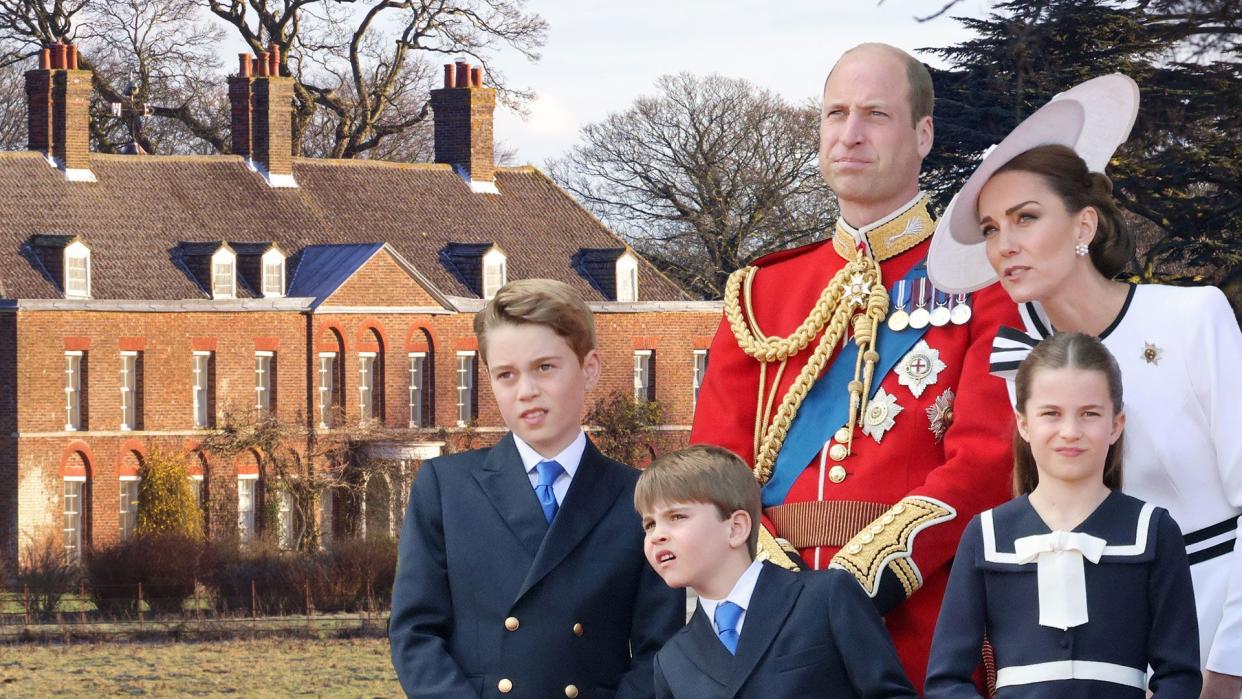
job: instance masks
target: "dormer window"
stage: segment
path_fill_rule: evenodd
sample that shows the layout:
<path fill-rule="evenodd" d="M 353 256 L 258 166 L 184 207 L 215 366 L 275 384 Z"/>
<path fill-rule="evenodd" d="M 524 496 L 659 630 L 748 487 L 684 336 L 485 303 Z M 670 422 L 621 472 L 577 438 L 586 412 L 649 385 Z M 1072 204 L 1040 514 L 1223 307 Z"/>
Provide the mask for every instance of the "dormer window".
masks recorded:
<path fill-rule="evenodd" d="M 264 297 L 282 297 L 285 293 L 285 255 L 279 250 L 273 247 L 262 255 L 262 289 Z"/>
<path fill-rule="evenodd" d="M 482 289 L 482 298 L 493 298 L 496 293 L 507 282 L 506 255 L 497 247 L 492 246 L 483 256 Z"/>
<path fill-rule="evenodd" d="M 636 302 L 638 298 L 638 279 L 637 258 L 628 251 L 616 259 L 616 301 L 621 302 Z"/>
<path fill-rule="evenodd" d="M 89 298 L 91 294 L 90 289 L 90 249 L 80 241 L 76 241 L 64 247 L 64 275 L 63 284 L 65 298 Z"/>
<path fill-rule="evenodd" d="M 236 255 L 232 250 L 226 247 L 222 247 L 212 255 L 211 262 L 212 294 L 215 299 L 227 299 L 236 298 Z"/>

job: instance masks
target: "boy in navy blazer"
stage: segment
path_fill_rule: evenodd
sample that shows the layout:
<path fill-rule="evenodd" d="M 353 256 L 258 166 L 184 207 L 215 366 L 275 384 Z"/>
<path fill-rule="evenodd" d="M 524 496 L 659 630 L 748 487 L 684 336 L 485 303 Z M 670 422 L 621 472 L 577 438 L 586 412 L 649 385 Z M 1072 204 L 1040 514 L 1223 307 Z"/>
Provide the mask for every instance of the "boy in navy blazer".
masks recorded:
<path fill-rule="evenodd" d="M 655 696 L 700 699 L 743 697 L 916 697 L 878 614 L 852 575 L 840 570 L 796 573 L 755 560 L 760 504 L 760 489 L 743 461 L 727 449 L 708 445 L 698 445 L 658 458 L 639 479 L 634 502 L 643 519 L 646 559 L 671 588 L 694 588 L 700 602 L 689 623 L 660 650 L 655 659 Z"/>
<path fill-rule="evenodd" d="M 434 697 L 643 697 L 652 696 L 652 658 L 663 642 L 685 622 L 685 592 L 669 590 L 644 562 L 642 525 L 631 504 L 638 471 L 603 456 L 580 430 L 585 397 L 601 374 L 591 311 L 570 286 L 551 280 L 522 280 L 505 285 L 475 318 L 474 329 L 500 413 L 510 430 L 494 447 L 424 461 L 412 489 L 401 535 L 389 630 L 393 663 L 406 695 L 427 699 Z"/>

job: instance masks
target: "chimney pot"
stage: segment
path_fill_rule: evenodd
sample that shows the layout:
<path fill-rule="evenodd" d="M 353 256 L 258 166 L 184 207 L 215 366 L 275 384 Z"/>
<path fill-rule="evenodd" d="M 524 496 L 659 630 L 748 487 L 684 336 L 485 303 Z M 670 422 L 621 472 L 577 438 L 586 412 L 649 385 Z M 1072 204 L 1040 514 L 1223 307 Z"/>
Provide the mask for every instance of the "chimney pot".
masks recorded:
<path fill-rule="evenodd" d="M 444 88 L 455 88 L 455 69 L 453 64 L 444 64 Z"/>
<path fill-rule="evenodd" d="M 270 54 L 265 51 L 260 53 L 258 64 L 258 75 L 261 77 L 269 76 Z"/>
<path fill-rule="evenodd" d="M 478 88 L 483 86 L 483 67 L 473 67 L 471 73 L 471 86 Z"/>
<path fill-rule="evenodd" d="M 274 42 L 269 45 L 270 62 L 268 74 L 272 76 L 280 76 L 280 47 Z"/>
<path fill-rule="evenodd" d="M 53 69 L 63 69 L 66 67 L 67 59 L 67 47 L 62 43 L 59 40 L 54 47 L 53 56 Z"/>
<path fill-rule="evenodd" d="M 470 81 L 469 72 L 470 68 L 469 64 L 464 61 L 458 61 L 456 64 L 456 86 L 461 87 L 469 87 Z"/>
<path fill-rule="evenodd" d="M 71 70 L 78 70 L 78 57 L 79 59 L 78 48 L 76 45 L 70 44 L 68 47 L 68 63 L 67 68 Z"/>
<path fill-rule="evenodd" d="M 239 66 L 238 77 L 251 77 L 251 65 L 250 56 L 244 52 L 239 55 Z"/>
<path fill-rule="evenodd" d="M 48 48 L 43 48 L 40 53 L 40 59 L 39 70 L 51 70 L 51 50 Z"/>
<path fill-rule="evenodd" d="M 463 59 L 445 67 L 446 82 L 445 89 L 431 90 L 431 104 L 434 116 L 434 138 L 435 162 L 454 165 L 462 169 L 472 184 L 494 182 L 493 115 L 496 97 L 494 89 L 482 87 L 482 67 L 471 68 Z"/>

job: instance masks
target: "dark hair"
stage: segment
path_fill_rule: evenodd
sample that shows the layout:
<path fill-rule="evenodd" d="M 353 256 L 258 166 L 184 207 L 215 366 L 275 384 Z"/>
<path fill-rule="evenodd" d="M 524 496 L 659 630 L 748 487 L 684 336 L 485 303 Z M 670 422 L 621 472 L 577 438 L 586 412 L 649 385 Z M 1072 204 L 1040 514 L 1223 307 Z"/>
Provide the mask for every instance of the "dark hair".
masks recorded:
<path fill-rule="evenodd" d="M 1076 213 L 1090 206 L 1099 214 L 1096 235 L 1089 245 L 1089 254 L 1094 265 L 1105 278 L 1111 279 L 1122 273 L 1135 255 L 1135 242 L 1112 195 L 1113 187 L 1111 180 L 1105 174 L 1089 171 L 1084 161 L 1071 148 L 1061 145 L 1044 145 L 1027 150 L 1000 167 L 995 174 L 1012 171 L 1028 172 L 1040 176 L 1058 196 L 1068 211 Z"/>
<path fill-rule="evenodd" d="M 761 498 L 759 485 L 744 461 L 731 451 L 714 445 L 698 444 L 662 456 L 654 460 L 641 474 L 634 491 L 635 509 L 644 517 L 661 504 L 686 503 L 707 503 L 715 506 L 721 521 L 728 520 L 737 510 L 745 511 L 750 515 L 751 527 L 747 542 L 750 558 L 755 558 L 760 525 Z"/>
<path fill-rule="evenodd" d="M 1123 405 L 1122 374 L 1114 357 L 1098 338 L 1082 333 L 1060 332 L 1040 342 L 1019 366 L 1016 378 L 1016 409 L 1025 416 L 1034 375 L 1040 370 L 1067 368 L 1101 372 L 1106 377 L 1114 414 L 1121 413 Z M 1038 472 L 1029 443 L 1015 430 L 1013 447 L 1014 459 L 1014 495 L 1029 494 L 1038 484 Z M 1122 483 L 1123 439 L 1119 436 L 1116 442 L 1109 447 L 1106 457 L 1103 478 L 1104 485 L 1112 490 L 1119 490 Z"/>

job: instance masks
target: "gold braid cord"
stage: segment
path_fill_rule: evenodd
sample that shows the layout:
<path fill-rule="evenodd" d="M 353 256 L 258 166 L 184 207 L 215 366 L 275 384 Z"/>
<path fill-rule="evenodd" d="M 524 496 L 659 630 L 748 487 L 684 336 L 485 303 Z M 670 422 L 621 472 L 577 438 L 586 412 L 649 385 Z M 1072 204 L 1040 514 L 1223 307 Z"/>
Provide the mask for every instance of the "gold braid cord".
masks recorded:
<path fill-rule="evenodd" d="M 833 558 L 830 567 L 843 569 L 853 574 L 871 597 L 878 593 L 882 574 L 887 568 L 901 584 L 907 598 L 922 586 L 922 576 L 911 559 L 915 536 L 926 528 L 956 518 L 956 510 L 944 502 L 926 496 L 907 496 L 851 539 Z"/>
<path fill-rule="evenodd" d="M 769 426 L 762 412 L 756 415 L 756 452 L 754 456 L 754 473 L 761 486 L 769 480 L 778 454 L 794 418 L 807 394 L 826 366 L 848 325 L 852 322 L 854 339 L 860 350 L 854 378 L 850 383 L 850 413 L 848 425 L 852 442 L 853 426 L 865 403 L 878 355 L 874 350 L 876 333 L 888 310 L 889 298 L 882 279 L 879 263 L 859 251 L 829 282 L 812 310 L 793 334 L 782 338 L 772 338 L 761 335 L 752 316 L 749 323 L 743 310 L 751 308 L 750 289 L 757 267 L 745 267 L 731 274 L 726 287 L 724 311 L 740 350 L 761 363 L 761 373 L 767 363 L 785 360 L 809 346 L 816 335 L 820 335 L 819 341 L 810 357 L 783 398 Z"/>

